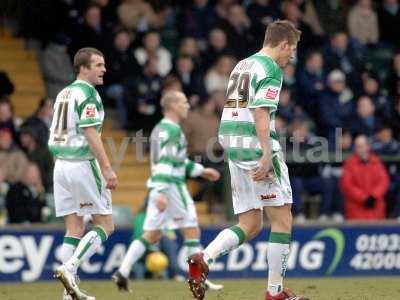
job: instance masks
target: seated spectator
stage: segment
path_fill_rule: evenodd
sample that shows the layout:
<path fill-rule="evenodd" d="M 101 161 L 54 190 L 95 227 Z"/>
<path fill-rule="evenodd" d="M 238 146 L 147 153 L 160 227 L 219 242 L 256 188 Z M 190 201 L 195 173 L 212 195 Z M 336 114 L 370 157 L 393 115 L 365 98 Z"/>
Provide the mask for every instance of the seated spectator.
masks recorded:
<path fill-rule="evenodd" d="M 393 130 L 393 132 L 395 139 L 400 140 L 400 98 L 398 98 L 395 103 L 393 112 L 389 122 L 390 126 Z"/>
<path fill-rule="evenodd" d="M 370 97 L 376 109 L 376 115 L 381 119 L 389 119 L 391 115 L 392 104 L 389 97 L 385 95 L 380 87 L 379 83 L 377 79 L 371 76 L 367 75 L 362 80 L 363 85 L 362 90 L 363 94 Z"/>
<path fill-rule="evenodd" d="M 377 125 L 379 122 L 375 115 L 374 116 L 375 111 L 375 107 L 370 97 L 366 96 L 362 96 L 358 99 L 357 104 L 356 113 L 354 117 L 349 121 L 351 130 L 354 136 L 362 134 L 367 136 L 372 137 Z"/>
<path fill-rule="evenodd" d="M 169 73 L 172 68 L 172 60 L 171 55 L 168 50 L 161 46 L 161 41 L 159 33 L 152 31 L 148 31 L 144 36 L 142 42 L 143 46 L 138 48 L 134 52 L 135 57 L 140 66 L 144 66 L 149 57 L 153 56 L 157 57 L 158 61 L 158 72 L 161 76 L 165 76 Z"/>
<path fill-rule="evenodd" d="M 168 91 L 178 91 L 183 92 L 183 89 L 182 84 L 179 79 L 175 76 L 174 75 L 170 75 L 166 77 L 163 82 L 162 90 L 161 94 L 163 94 L 167 92 Z M 193 104 L 194 106 L 196 105 L 194 104 Z M 196 103 L 197 105 L 197 102 Z"/>
<path fill-rule="evenodd" d="M 381 41 L 390 45 L 394 45 L 396 47 L 400 47 L 400 38 L 399 40 L 400 32 L 400 5 L 398 0 L 383 0 L 378 11 L 379 26 L 380 32 L 380 37 Z"/>
<path fill-rule="evenodd" d="M 5 176 L 5 171 L 1 166 L 0 169 L 0 226 L 4 225 L 4 219 L 3 219 L 5 215 L 5 199 L 9 189 L 9 183 L 6 181 Z"/>
<path fill-rule="evenodd" d="M 228 47 L 227 36 L 223 30 L 219 28 L 215 28 L 211 30 L 208 36 L 209 37 L 208 42 L 208 47 L 205 52 L 203 58 L 204 70 L 209 69 L 213 65 L 214 65 L 219 58 L 224 55 L 232 55 L 233 51 Z"/>
<path fill-rule="evenodd" d="M 336 148 L 336 128 L 343 128 L 347 119 L 350 115 L 352 111 L 352 107 L 347 95 L 346 79 L 344 73 L 338 70 L 334 70 L 327 76 L 327 88 L 321 95 L 319 102 L 319 122 L 322 135 L 328 138 L 329 150 L 332 151 Z"/>
<path fill-rule="evenodd" d="M 142 129 L 147 133 L 151 131 L 151 130 L 161 117 L 161 108 L 159 103 L 159 99 L 162 87 L 163 81 L 162 77 L 159 74 L 158 61 L 156 57 L 150 57 L 144 66 L 142 75 L 141 73 L 137 79 L 132 79 L 127 82 L 127 92 L 128 110 L 130 118 L 129 121 L 129 127 L 133 126 L 133 129 L 138 130 Z"/>
<path fill-rule="evenodd" d="M 217 0 L 215 6 L 215 11 L 218 19 L 221 20 L 226 19 L 228 16 L 229 8 L 238 1 L 236 0 Z"/>
<path fill-rule="evenodd" d="M 202 80 L 203 79 L 201 75 L 195 68 L 195 64 L 190 56 L 179 56 L 177 59 L 174 72 L 173 72 L 179 79 L 182 84 L 183 88 L 183 92 L 185 93 L 188 98 L 195 96 L 199 97 L 204 94 L 204 88 Z"/>
<path fill-rule="evenodd" d="M 206 100 L 197 108 L 189 112 L 188 116 L 182 124 L 182 127 L 188 142 L 188 154 L 193 157 L 197 155 L 205 159 L 207 158 L 207 152 L 211 155 L 215 155 L 215 151 L 220 151 L 221 149 L 216 139 L 219 126 L 219 118 L 216 114 L 216 103 L 213 97 L 211 96 Z M 202 127 L 198 125 L 202 123 Z"/>
<path fill-rule="evenodd" d="M 318 106 L 318 100 L 320 96 L 324 89 L 326 77 L 325 73 L 323 68 L 324 62 L 322 55 L 320 52 L 315 51 L 310 53 L 307 55 L 304 67 L 300 70 L 298 74 L 297 87 L 299 103 L 306 111 L 314 117 L 318 117 L 316 115 L 315 107 Z"/>
<path fill-rule="evenodd" d="M 355 140 L 355 151 L 345 162 L 342 168 L 343 172 L 340 183 L 345 199 L 345 215 L 347 220 L 365 219 L 376 220 L 385 219 L 385 195 L 389 187 L 389 178 L 387 170 L 379 158 L 374 154 L 370 152 L 370 146 L 366 136 L 360 135 Z"/>
<path fill-rule="evenodd" d="M 35 133 L 38 138 L 39 145 L 42 147 L 47 147 L 49 136 L 49 128 L 50 128 L 53 115 L 53 100 L 45 97 L 46 98 L 42 98 L 35 113 L 24 121 L 21 127 L 30 127 Z"/>
<path fill-rule="evenodd" d="M 353 88 L 355 87 L 359 87 L 361 83 L 359 78 L 363 68 L 363 63 L 362 59 L 364 54 L 360 51 L 357 51 L 350 45 L 347 34 L 344 32 L 337 32 L 331 37 L 329 46 L 325 49 L 324 54 L 325 67 L 328 72 L 334 69 L 339 69 L 343 71 L 346 75 L 349 86 Z"/>
<path fill-rule="evenodd" d="M 353 137 L 350 131 L 346 130 L 343 130 L 338 142 L 339 146 L 339 148 L 342 152 L 343 153 L 350 153 L 353 149 Z"/>
<path fill-rule="evenodd" d="M 192 5 L 185 10 L 184 13 L 183 24 L 185 24 L 182 29 L 185 35 L 188 35 L 194 37 L 202 43 L 206 40 L 207 35 L 212 26 L 216 23 L 217 17 L 213 6 L 209 2 L 208 0 L 194 0 Z"/>
<path fill-rule="evenodd" d="M 105 81 L 106 85 L 105 92 L 107 97 L 116 101 L 116 105 L 119 115 L 118 121 L 123 129 L 127 126 L 127 105 L 125 99 L 127 92 L 124 85 L 125 81 L 129 78 L 131 78 L 140 72 L 140 68 L 130 48 L 132 40 L 129 32 L 124 30 L 116 32 L 113 40 L 113 44 L 110 52 L 107 58 L 107 71 L 105 74 Z"/>
<path fill-rule="evenodd" d="M 29 163 L 24 170 L 24 174 L 21 179 L 21 180 L 11 185 L 6 197 L 6 206 L 8 214 L 8 223 L 42 222 L 42 208 L 45 207 L 45 197 L 38 167 L 33 163 Z"/>
<path fill-rule="evenodd" d="M 14 183 L 19 181 L 22 177 L 26 167 L 28 161 L 24 153 L 16 146 L 16 142 L 13 140 L 11 131 L 7 128 L 0 128 L 0 166 L 4 169 L 6 182 Z"/>
<path fill-rule="evenodd" d="M 243 7 L 238 4 L 234 4 L 229 7 L 225 20 L 221 21 L 218 26 L 220 28 L 226 33 L 227 37 L 228 47 L 233 50 L 234 54 L 237 59 L 241 59 L 249 55 L 256 49 L 253 37 L 250 30 L 251 23 Z"/>
<path fill-rule="evenodd" d="M 212 93 L 218 91 L 226 91 L 229 79 L 230 74 L 235 64 L 235 60 L 233 57 L 224 55 L 217 60 L 216 64 L 209 69 L 206 74 L 204 78 L 204 82 L 207 93 L 211 94 Z"/>
<path fill-rule="evenodd" d="M 309 125 L 307 121 L 295 120 L 291 126 L 291 136 L 288 146 L 293 163 L 290 167 L 290 178 L 293 195 L 293 206 L 297 221 L 301 222 L 305 220 L 304 203 L 304 194 L 313 195 L 321 194 L 321 208 L 320 213 L 326 218 L 331 215 L 337 214 L 341 214 L 341 211 L 333 211 L 333 201 L 341 201 L 333 191 L 333 186 L 334 182 L 328 178 L 321 176 L 320 171 L 320 164 L 314 161 L 318 158 L 312 155 L 317 153 L 314 148 L 321 148 L 321 143 L 310 131 Z M 311 161 L 311 163 L 304 164 L 305 161 Z"/>
<path fill-rule="evenodd" d="M 68 54 L 68 50 L 67 46 L 68 42 L 67 37 L 60 34 L 46 47 L 46 49 L 40 54 L 39 58 L 40 66 L 43 78 L 45 82 L 47 94 L 50 98 L 55 99 L 60 91 L 67 85 L 73 81 L 74 77 L 74 73 L 72 65 L 70 58 Z"/>
<path fill-rule="evenodd" d="M 10 101 L 6 99 L 0 99 L 0 129 L 3 128 L 7 128 L 11 131 L 13 140 L 17 140 L 17 125 L 18 121 L 14 119 L 13 113 L 13 109 L 12 105 Z"/>
<path fill-rule="evenodd" d="M 200 70 L 202 66 L 201 65 L 202 60 L 200 50 L 198 43 L 194 38 L 190 37 L 186 37 L 181 40 L 178 53 L 178 56 L 187 56 L 191 57 L 194 63 L 196 68 Z"/>
<path fill-rule="evenodd" d="M 77 25 L 73 38 L 72 43 L 69 48 L 70 55 L 73 56 L 80 48 L 87 47 L 93 47 L 98 49 L 104 52 L 108 49 L 110 38 L 110 30 L 109 25 L 104 23 L 102 19 L 101 10 L 99 6 L 95 4 L 91 4 L 85 10 L 82 23 Z"/>
<path fill-rule="evenodd" d="M 123 27 L 130 31 L 144 32 L 150 30 L 148 29 L 154 28 L 157 22 L 156 15 L 153 9 L 150 4 L 143 0 L 124 0 L 117 8 L 117 12 L 118 18 Z"/>
<path fill-rule="evenodd" d="M 393 61 L 392 68 L 387 78 L 386 83 L 386 88 L 391 96 L 395 98 L 400 98 L 400 52 L 394 56 Z"/>
<path fill-rule="evenodd" d="M 345 22 L 346 20 L 345 15 L 345 11 L 344 7 L 343 2 L 327 0 L 320 0 L 316 1 L 311 1 L 314 3 L 316 11 L 319 21 L 320 21 L 324 31 L 328 33 L 337 32 L 345 30 L 346 26 Z"/>
<path fill-rule="evenodd" d="M 41 141 L 40 132 L 35 130 L 35 128 L 28 126 L 21 126 L 20 135 L 20 142 L 27 156 L 30 161 L 35 163 L 39 169 L 43 186 L 46 192 L 51 192 L 53 187 L 53 173 L 54 163 L 53 158 L 51 154 L 48 149 L 47 145 L 41 145 L 40 143 Z"/>
<path fill-rule="evenodd" d="M 373 8 L 373 4 L 371 0 L 358 0 L 356 4 L 351 8 L 348 15 L 347 20 L 349 35 L 360 43 L 364 45 L 372 45 L 376 44 L 379 40 L 379 36 L 378 19 L 377 14 Z"/>
<path fill-rule="evenodd" d="M 384 125 L 376 130 L 375 136 L 373 138 L 371 143 L 371 147 L 374 152 L 380 155 L 391 155 L 395 156 L 400 154 L 400 146 L 399 142 L 394 139 L 393 136 L 392 129 L 389 127 Z"/>
<path fill-rule="evenodd" d="M 298 45 L 298 52 L 299 59 L 302 63 L 304 59 L 304 55 L 308 49 L 317 48 L 322 45 L 322 39 L 318 36 L 314 34 L 310 26 L 302 20 L 303 14 L 299 8 L 294 1 L 284 1 L 282 6 L 282 10 L 284 15 L 286 19 L 290 21 L 295 25 L 297 29 L 301 30 L 301 41 Z"/>
<path fill-rule="evenodd" d="M 295 119 L 306 118 L 306 116 L 300 107 L 296 105 L 296 104 L 293 99 L 291 91 L 288 88 L 284 87 L 281 89 L 278 110 L 278 115 L 286 120 L 290 123 Z"/>
<path fill-rule="evenodd" d="M 272 22 L 279 17 L 280 13 L 278 9 L 273 4 L 274 1 L 268 0 L 253 0 L 247 7 L 247 14 L 251 21 L 251 26 L 250 30 L 255 39 L 255 44 L 259 45 L 263 43 L 265 32 L 267 25 Z"/>
<path fill-rule="evenodd" d="M 4 99 L 2 98 L 8 99 L 9 97 L 14 91 L 15 90 L 14 85 L 10 79 L 9 78 L 6 72 L 2 71 L 0 71 L 0 99 Z"/>
<path fill-rule="evenodd" d="M 296 65 L 293 63 L 289 63 L 283 70 L 283 84 L 290 90 L 293 95 L 296 95 L 297 93 L 297 80 L 295 75 L 296 71 Z"/>

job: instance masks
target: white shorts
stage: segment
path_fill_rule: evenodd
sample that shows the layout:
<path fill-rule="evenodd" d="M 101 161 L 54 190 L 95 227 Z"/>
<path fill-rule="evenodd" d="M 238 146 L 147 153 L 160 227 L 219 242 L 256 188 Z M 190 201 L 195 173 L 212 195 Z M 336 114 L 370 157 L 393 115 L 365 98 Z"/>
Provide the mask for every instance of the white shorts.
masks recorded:
<path fill-rule="evenodd" d="M 273 178 L 262 181 L 254 181 L 251 174 L 255 171 L 253 170 L 247 170 L 238 166 L 234 161 L 229 161 L 229 167 L 231 179 L 232 197 L 234 214 L 239 214 L 254 209 L 261 209 L 265 206 L 281 206 L 292 203 L 292 192 L 289 179 L 288 169 L 283 159 L 283 156 L 281 152 L 277 152 L 273 154 L 272 162 L 272 166 L 274 170 L 274 174 Z"/>
<path fill-rule="evenodd" d="M 112 203 L 110 190 L 105 188 L 105 182 L 99 168 L 98 164 L 96 160 L 74 161 L 57 159 L 55 163 L 54 172 L 54 193 L 56 216 L 63 216 L 75 213 L 79 216 L 97 214 L 112 214 Z"/>
<path fill-rule="evenodd" d="M 182 228 L 198 227 L 198 222 L 196 210 L 194 202 L 187 189 L 186 184 L 171 184 L 166 194 L 168 200 L 168 204 L 166 210 L 160 212 L 156 205 L 156 200 L 159 193 L 158 191 L 154 189 L 150 190 L 144 224 L 144 230 L 170 230 Z"/>

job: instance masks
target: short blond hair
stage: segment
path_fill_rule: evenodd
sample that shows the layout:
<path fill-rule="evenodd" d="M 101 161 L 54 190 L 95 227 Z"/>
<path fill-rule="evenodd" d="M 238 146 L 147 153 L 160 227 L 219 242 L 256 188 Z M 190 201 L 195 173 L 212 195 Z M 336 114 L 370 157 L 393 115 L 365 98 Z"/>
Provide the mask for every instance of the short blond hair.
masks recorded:
<path fill-rule="evenodd" d="M 263 46 L 277 47 L 281 42 L 286 41 L 291 45 L 295 45 L 300 39 L 301 31 L 297 29 L 290 21 L 286 20 L 278 20 L 270 24 L 269 24 L 266 30 Z"/>
<path fill-rule="evenodd" d="M 185 94 L 179 91 L 174 90 L 170 90 L 166 92 L 162 95 L 162 96 L 160 104 L 164 111 L 168 111 L 170 108 L 172 103 L 174 103 L 181 97 L 186 97 Z"/>

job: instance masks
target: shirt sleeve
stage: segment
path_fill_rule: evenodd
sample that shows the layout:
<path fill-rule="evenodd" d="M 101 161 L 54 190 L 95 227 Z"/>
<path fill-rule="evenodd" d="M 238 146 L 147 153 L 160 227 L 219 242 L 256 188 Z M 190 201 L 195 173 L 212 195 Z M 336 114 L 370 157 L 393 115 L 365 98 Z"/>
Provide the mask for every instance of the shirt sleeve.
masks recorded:
<path fill-rule="evenodd" d="M 82 128 L 83 127 L 97 126 L 102 124 L 99 113 L 100 109 L 100 103 L 96 100 L 96 95 L 92 93 L 88 95 L 84 93 L 79 89 L 75 89 L 76 97 L 76 109 L 79 117 L 78 126 Z"/>
<path fill-rule="evenodd" d="M 204 166 L 191 160 L 187 158 L 186 160 L 185 158 L 185 169 L 186 177 L 196 177 L 200 176 L 203 172 L 204 170 Z"/>
<path fill-rule="evenodd" d="M 280 89 L 281 85 L 281 80 L 271 77 L 266 77 L 258 82 L 255 91 L 255 96 L 251 104 L 248 106 L 249 108 L 266 107 L 276 110 L 278 106 Z"/>

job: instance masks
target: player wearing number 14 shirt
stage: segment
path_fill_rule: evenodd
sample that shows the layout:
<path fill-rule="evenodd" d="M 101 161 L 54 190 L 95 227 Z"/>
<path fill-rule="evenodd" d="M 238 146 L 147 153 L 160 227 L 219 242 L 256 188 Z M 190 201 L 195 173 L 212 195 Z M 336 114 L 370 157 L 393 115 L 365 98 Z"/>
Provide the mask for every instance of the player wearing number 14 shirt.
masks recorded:
<path fill-rule="evenodd" d="M 189 269 L 189 286 L 195 299 L 203 299 L 205 294 L 204 281 L 207 278 L 209 267 L 217 258 L 231 251 L 257 235 L 262 228 L 264 212 L 271 223 L 268 247 L 268 282 L 265 296 L 265 300 L 305 300 L 304 296 L 297 296 L 288 289 L 282 286 L 290 250 L 292 219 L 291 210 L 292 198 L 288 172 L 275 129 L 275 119 L 282 82 L 282 68 L 287 65 L 297 46 L 301 33 L 289 21 L 276 21 L 267 26 L 263 47 L 259 52 L 239 62 L 231 73 L 227 91 L 227 100 L 222 114 L 219 132 L 219 141 L 222 145 L 228 158 L 231 180 L 233 208 L 239 219 L 239 223 L 220 232 L 216 238 L 201 252 L 193 255 L 188 259 Z"/>
<path fill-rule="evenodd" d="M 56 159 L 54 170 L 54 193 L 56 216 L 63 217 L 65 222 L 66 232 L 61 249 L 62 265 L 54 270 L 54 275 L 65 287 L 63 300 L 94 300 L 93 296 L 88 296 L 79 289 L 76 279 L 77 270 L 81 263 L 91 257 L 107 239 L 113 230 L 111 194 L 110 189 L 114 189 L 117 184 L 117 178 L 106 155 L 100 136 L 104 115 L 103 105 L 95 86 L 103 84 L 103 76 L 106 70 L 103 54 L 99 50 L 92 48 L 81 48 L 74 57 L 74 68 L 77 74 L 77 80 L 62 90 L 57 96 L 54 107 L 54 116 L 51 127 L 48 145 L 50 150 Z M 83 215 L 92 215 L 94 228 L 86 233 L 83 219 Z"/>

